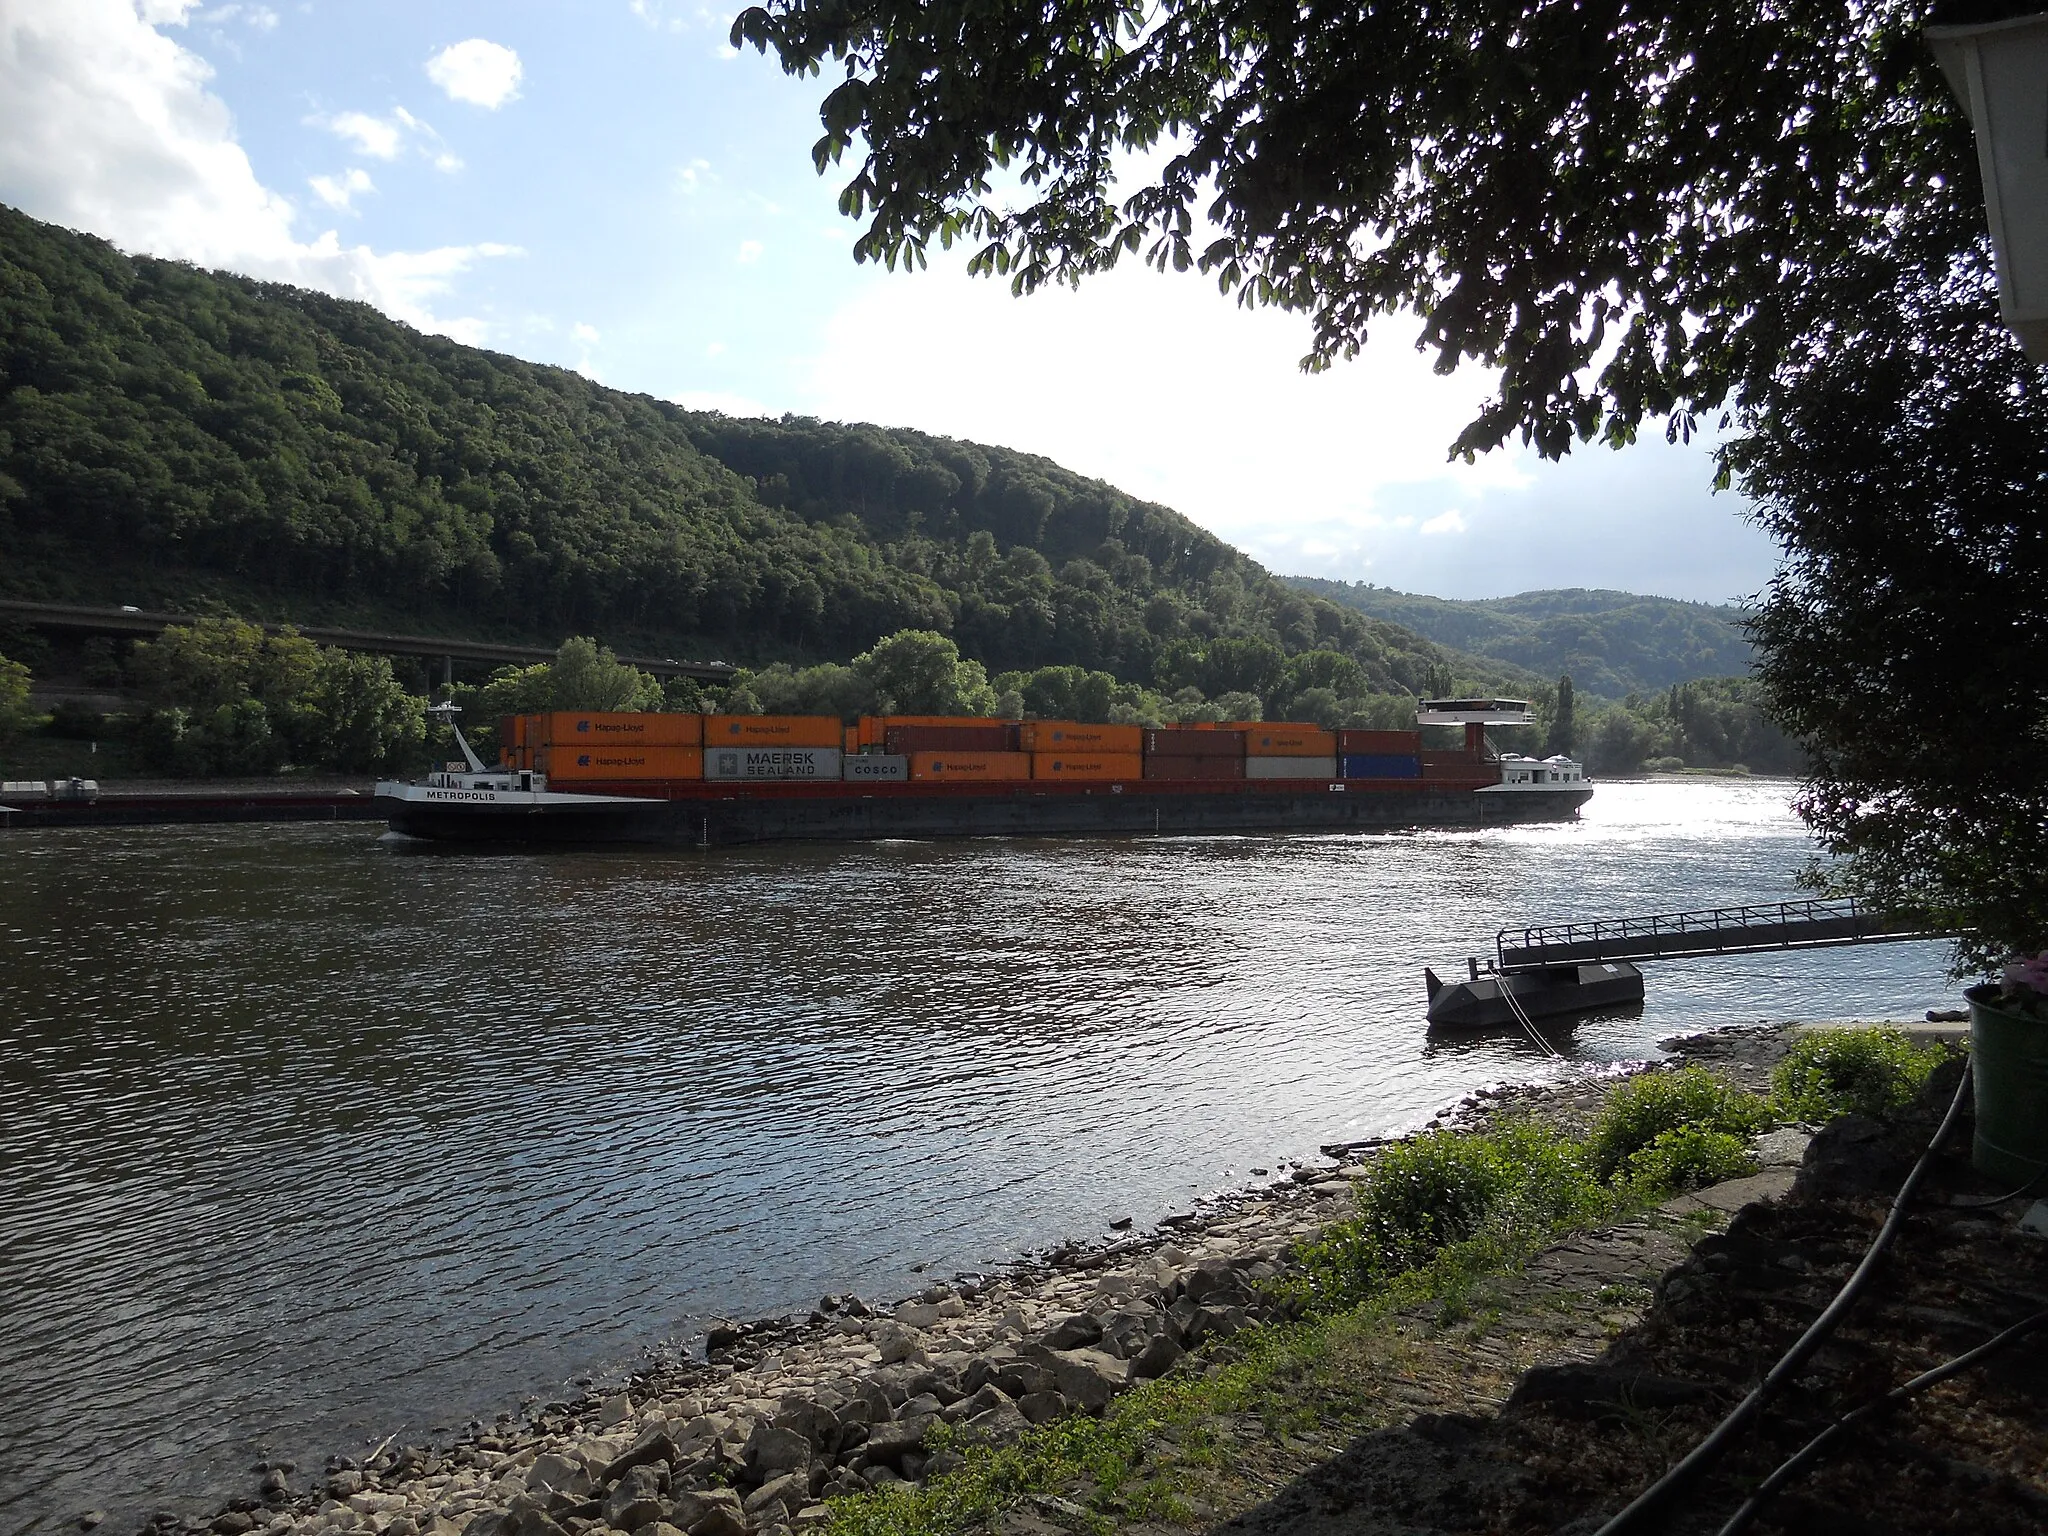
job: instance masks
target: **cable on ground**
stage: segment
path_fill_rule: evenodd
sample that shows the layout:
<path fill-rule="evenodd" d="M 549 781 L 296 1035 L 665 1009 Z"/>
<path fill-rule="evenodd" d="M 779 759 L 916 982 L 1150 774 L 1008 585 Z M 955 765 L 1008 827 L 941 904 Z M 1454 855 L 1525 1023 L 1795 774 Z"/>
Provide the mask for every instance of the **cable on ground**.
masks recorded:
<path fill-rule="evenodd" d="M 1615 1536 L 1658 1528 L 1670 1502 L 1716 1464 L 1763 1409 L 1795 1377 L 1838 1326 L 1875 1273 L 1880 1260 L 1901 1230 L 1912 1198 L 1937 1153 L 1959 1119 L 1971 1084 L 1970 1062 L 1966 1061 L 1951 1103 L 1938 1129 L 1900 1187 L 1885 1221 L 1860 1263 L 1824 1310 L 1755 1387 L 1692 1451 L 1599 1528 L 1597 1536 Z"/>
<path fill-rule="evenodd" d="M 1837 1440 L 1847 1437 L 1864 1423 L 1892 1410 L 1921 1393 L 1971 1368 L 2048 1323 L 2048 1308 L 2044 1308 L 2006 1329 L 1983 1344 L 1932 1369 L 1837 1418 L 1771 1474 L 1721 1528 L 1717 1536 L 1739 1536 L 1761 1512 L 1766 1504 L 1819 1460 Z"/>

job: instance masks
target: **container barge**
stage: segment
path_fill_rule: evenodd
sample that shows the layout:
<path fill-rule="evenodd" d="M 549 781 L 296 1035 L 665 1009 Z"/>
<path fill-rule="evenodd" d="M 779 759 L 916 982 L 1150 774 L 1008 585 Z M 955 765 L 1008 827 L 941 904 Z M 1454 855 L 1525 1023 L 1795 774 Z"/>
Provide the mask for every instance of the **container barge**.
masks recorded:
<path fill-rule="evenodd" d="M 1009 836 L 1113 836 L 1477 826 L 1570 819 L 1593 792 L 1578 761 L 1491 754 L 1484 729 L 1533 723 L 1526 700 L 1423 700 L 1413 731 L 1329 731 L 1311 724 L 1234 722 L 1156 729 L 1059 721 L 1004 722 L 970 718 L 868 717 L 850 726 L 830 717 L 553 713 L 500 720 L 501 764 L 488 769 L 456 728 L 464 759 L 419 781 L 379 783 L 375 800 L 395 833 L 439 842 L 538 844 L 650 843 L 712 847 L 747 843 Z M 1459 751 L 1423 751 L 1423 726 L 1463 727 Z"/>

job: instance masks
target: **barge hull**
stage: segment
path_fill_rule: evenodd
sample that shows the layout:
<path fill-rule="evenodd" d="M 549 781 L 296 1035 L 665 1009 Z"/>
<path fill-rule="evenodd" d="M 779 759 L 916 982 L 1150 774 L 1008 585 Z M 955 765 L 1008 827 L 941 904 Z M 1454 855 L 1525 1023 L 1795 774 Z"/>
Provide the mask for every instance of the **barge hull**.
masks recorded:
<path fill-rule="evenodd" d="M 711 847 L 794 841 L 928 840 L 978 837 L 1133 836 L 1491 826 L 1570 819 L 1592 793 L 1588 786 L 1498 794 L 1470 785 L 1422 785 L 1407 780 L 1398 787 L 1314 784 L 1253 789 L 1245 785 L 1051 789 L 1047 786 L 753 786 L 721 793 L 648 791 L 639 795 L 620 785 L 586 805 L 567 804 L 579 796 L 549 795 L 547 805 L 448 803 L 406 797 L 403 786 L 380 787 L 378 801 L 395 833 L 441 842 L 541 845 L 648 844 Z"/>

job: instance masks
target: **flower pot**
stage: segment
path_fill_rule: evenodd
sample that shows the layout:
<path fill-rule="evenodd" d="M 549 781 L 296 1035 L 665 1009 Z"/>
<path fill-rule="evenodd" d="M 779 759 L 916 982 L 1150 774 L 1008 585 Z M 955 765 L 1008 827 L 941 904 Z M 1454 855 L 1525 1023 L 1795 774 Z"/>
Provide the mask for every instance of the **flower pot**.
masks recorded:
<path fill-rule="evenodd" d="M 2018 1188 L 2038 1179 L 2048 1184 L 2048 1022 L 2011 1013 L 2002 1008 L 1998 985 L 1989 983 L 1968 989 L 1975 1107 L 1974 1168 Z"/>

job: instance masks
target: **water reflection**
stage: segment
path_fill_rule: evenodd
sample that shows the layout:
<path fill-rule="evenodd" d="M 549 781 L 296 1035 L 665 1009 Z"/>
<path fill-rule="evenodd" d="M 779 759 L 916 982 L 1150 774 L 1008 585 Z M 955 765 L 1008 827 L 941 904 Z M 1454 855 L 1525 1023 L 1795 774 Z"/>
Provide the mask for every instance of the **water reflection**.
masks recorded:
<path fill-rule="evenodd" d="M 0 1530 L 99 1505 L 216 1491 L 264 1452 L 308 1454 L 457 1421 L 726 1315 L 799 1307 L 826 1290 L 902 1291 L 912 1263 L 975 1268 L 1126 1212 L 1148 1219 L 1289 1153 L 1407 1128 L 1479 1083 L 1568 1071 L 1517 1035 L 1427 1039 L 1420 967 L 1457 968 L 1502 926 L 1779 897 L 1809 851 L 1779 784 L 1606 785 L 1579 824 L 1488 832 L 684 851 L 396 858 L 369 827 L 276 827 L 37 833 L 0 838 L 0 1376 Z M 1676 1029 L 1766 1017 L 1917 1011 L 1944 997 L 1938 946 L 1657 965 L 1641 1013 L 1583 1020 L 1555 1043 L 1580 1062 L 1641 1056 Z"/>

